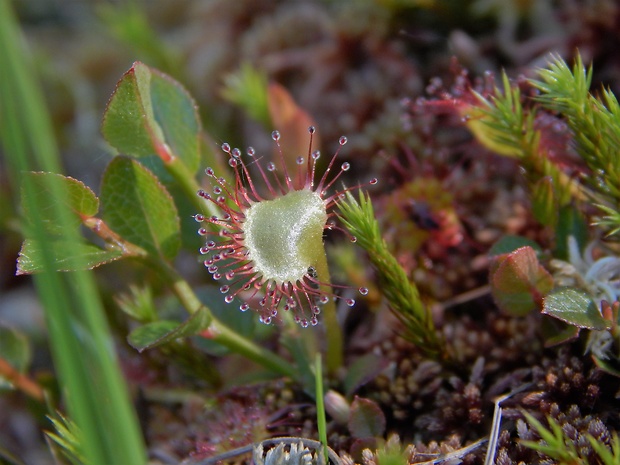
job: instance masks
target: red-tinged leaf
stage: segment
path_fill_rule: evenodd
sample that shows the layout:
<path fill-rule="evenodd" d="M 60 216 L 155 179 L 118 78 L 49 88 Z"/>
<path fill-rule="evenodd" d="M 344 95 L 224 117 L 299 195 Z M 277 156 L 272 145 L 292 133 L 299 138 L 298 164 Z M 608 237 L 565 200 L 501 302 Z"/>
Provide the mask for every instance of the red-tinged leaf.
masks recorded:
<path fill-rule="evenodd" d="M 505 235 L 498 240 L 491 248 L 487 254 L 492 257 L 508 254 L 522 247 L 529 246 L 533 248 L 538 253 L 542 252 L 540 246 L 534 241 L 523 236 L 511 235 Z"/>
<path fill-rule="evenodd" d="M 351 406 L 351 411 L 348 425 L 351 435 L 355 438 L 375 438 L 382 437 L 385 431 L 386 425 L 386 419 L 384 413 L 376 403 L 369 399 L 361 398 L 356 396 Z"/>
<path fill-rule="evenodd" d="M 44 245 L 52 254 L 56 271 L 67 271 L 88 270 L 116 260 L 122 258 L 122 251 L 117 249 L 103 249 L 93 244 L 82 242 L 69 241 L 61 239 L 52 239 Z M 17 275 L 32 274 L 43 270 L 42 246 L 37 243 L 33 240 L 26 240 L 22 245 L 17 262 Z"/>
<path fill-rule="evenodd" d="M 279 130 L 282 135 L 280 142 L 281 148 L 286 161 L 287 168 L 291 173 L 295 173 L 297 169 L 296 159 L 300 156 L 307 157 L 310 137 L 308 131 L 309 126 L 316 126 L 312 117 L 296 103 L 286 88 L 276 83 L 271 83 L 268 88 L 268 106 L 270 115 L 275 129 Z M 313 147 L 320 148 L 320 137 L 317 131 L 313 136 Z"/>
<path fill-rule="evenodd" d="M 195 102 L 182 85 L 170 77 L 137 61 L 132 67 L 120 80 L 108 104 L 104 118 L 102 131 L 107 141 L 121 153 L 137 157 L 157 155 L 166 163 L 174 156 L 181 158 L 190 171 L 195 172 L 198 168 L 200 161 L 199 137 L 201 128 Z"/>
<path fill-rule="evenodd" d="M 599 311 L 598 306 L 590 296 L 581 290 L 573 288 L 561 288 L 554 291 L 544 298 L 544 302 L 543 313 L 554 317 L 576 327 L 597 330 L 603 330 L 609 327 L 611 323 L 603 318 Z"/>
<path fill-rule="evenodd" d="M 150 254 L 169 259 L 173 259 L 180 247 L 180 224 L 176 207 L 171 196 L 165 188 L 151 172 L 134 159 L 120 156 L 112 160 L 104 174 L 101 190 L 101 200 L 104 218 L 107 225 L 125 240 L 142 248 Z"/>
<path fill-rule="evenodd" d="M 26 372 L 30 364 L 32 357 L 32 351 L 28 339 L 25 334 L 13 328 L 0 323 L 0 358 L 7 362 L 16 370 L 21 373 Z M 5 387 L 6 380 L 0 375 L 0 388 Z"/>
<path fill-rule="evenodd" d="M 521 316 L 537 308 L 542 307 L 542 298 L 553 288 L 553 278 L 540 264 L 537 258 L 536 253 L 532 247 L 526 246 L 518 249 L 511 253 L 504 256 L 500 256 L 491 271 L 491 286 L 493 297 L 500 308 L 514 315 Z"/>
<path fill-rule="evenodd" d="M 616 361 L 612 360 L 603 360 L 597 357 L 593 356 L 592 358 L 597 368 L 615 377 L 620 378 L 620 367 Z"/>
<path fill-rule="evenodd" d="M 39 207 L 37 211 L 31 211 L 28 206 L 36 204 L 32 202 L 23 202 L 25 219 L 30 225 L 35 214 L 49 234 L 58 235 L 63 233 L 65 225 L 60 223 L 55 214 L 55 203 L 64 202 L 63 207 L 70 212 L 71 226 L 77 229 L 85 218 L 94 216 L 99 211 L 99 201 L 93 191 L 81 182 L 73 178 L 54 173 L 44 172 L 30 172 L 25 175 L 29 177 L 28 181 L 33 183 L 37 187 L 36 191 L 38 198 L 36 202 Z M 57 194 L 65 194 L 59 198 Z"/>

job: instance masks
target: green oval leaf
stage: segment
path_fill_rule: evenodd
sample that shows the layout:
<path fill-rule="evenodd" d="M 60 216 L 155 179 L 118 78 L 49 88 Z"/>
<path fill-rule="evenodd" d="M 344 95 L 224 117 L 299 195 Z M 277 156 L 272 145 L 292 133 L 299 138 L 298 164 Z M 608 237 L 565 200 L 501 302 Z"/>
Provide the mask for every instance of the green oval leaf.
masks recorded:
<path fill-rule="evenodd" d="M 553 288 L 553 278 L 540 264 L 537 258 L 536 253 L 532 247 L 526 246 L 518 249 L 511 253 L 499 258 L 497 263 L 491 269 L 491 286 L 492 294 L 499 307 L 508 312 L 518 316 L 522 316 L 542 305 L 542 298 Z"/>
<path fill-rule="evenodd" d="M 132 331 L 128 338 L 129 344 L 140 352 L 152 348 L 168 343 L 172 342 L 177 339 L 192 336 L 207 328 L 210 324 L 212 318 L 208 310 L 203 308 L 191 315 L 191 317 L 181 324 L 173 321 L 165 320 L 150 323 L 142 326 Z"/>
<path fill-rule="evenodd" d="M 0 323 L 0 357 L 9 363 L 13 368 L 22 373 L 26 371 L 31 361 L 32 356 L 31 349 L 26 336 L 15 329 Z"/>
<path fill-rule="evenodd" d="M 101 191 L 101 200 L 105 221 L 112 229 L 126 240 L 145 249 L 150 254 L 170 259 L 176 255 L 180 246 L 180 225 L 176 207 L 170 194 L 151 172 L 135 160 L 121 156 L 113 159 L 104 173 Z"/>
<path fill-rule="evenodd" d="M 369 353 L 359 358 L 349 366 L 344 381 L 345 393 L 349 395 L 356 391 L 361 386 L 373 379 L 388 366 L 388 362 L 385 358 L 373 353 Z"/>
<path fill-rule="evenodd" d="M 572 288 L 562 288 L 552 292 L 544 298 L 544 305 L 542 313 L 547 314 L 579 328 L 584 328 L 596 330 L 603 330 L 609 327 L 610 323 L 602 317 L 596 304 L 588 294 L 578 289 Z"/>
<path fill-rule="evenodd" d="M 369 399 L 361 398 L 356 396 L 352 403 L 348 426 L 351 434 L 354 438 L 359 438 L 380 437 L 384 434 L 386 426 L 386 419 L 384 413 L 376 403 Z"/>
<path fill-rule="evenodd" d="M 31 172 L 26 174 L 31 182 L 37 187 L 36 192 L 37 197 L 36 202 L 23 202 L 25 219 L 29 223 L 35 223 L 31 220 L 35 214 L 40 220 L 49 234 L 61 234 L 67 225 L 59 223 L 59 219 L 54 215 L 55 209 L 54 205 L 60 201 L 65 202 L 64 207 L 71 212 L 71 227 L 78 228 L 84 219 L 96 215 L 99 209 L 99 201 L 92 190 L 76 179 L 58 174 L 47 172 Z M 55 193 L 64 191 L 66 195 L 59 200 Z M 32 212 L 28 205 L 36 205 L 40 208 Z"/>
<path fill-rule="evenodd" d="M 84 242 L 78 242 L 59 239 L 50 239 L 44 246 L 52 253 L 55 266 L 55 271 L 72 271 L 92 269 L 96 267 L 118 259 L 122 257 L 122 251 L 114 249 L 106 250 L 102 249 L 96 245 Z M 38 272 L 43 270 L 43 253 L 42 246 L 37 242 L 33 240 L 26 240 L 22 245 L 17 262 L 17 275 L 30 274 Z"/>
<path fill-rule="evenodd" d="M 30 364 L 32 356 L 31 349 L 26 336 L 13 328 L 0 324 L 0 358 L 8 362 L 11 367 L 21 373 L 25 372 Z M 13 383 L 8 379 L 0 375 L 0 389 L 13 389 Z"/>
<path fill-rule="evenodd" d="M 136 157 L 158 154 L 164 160 L 171 156 L 180 157 L 192 173 L 198 169 L 200 161 L 199 135 L 201 129 L 196 104 L 190 95 L 181 84 L 170 77 L 139 62 L 135 62 L 132 67 L 120 80 L 107 106 L 102 127 L 102 131 L 107 141 L 120 152 Z"/>

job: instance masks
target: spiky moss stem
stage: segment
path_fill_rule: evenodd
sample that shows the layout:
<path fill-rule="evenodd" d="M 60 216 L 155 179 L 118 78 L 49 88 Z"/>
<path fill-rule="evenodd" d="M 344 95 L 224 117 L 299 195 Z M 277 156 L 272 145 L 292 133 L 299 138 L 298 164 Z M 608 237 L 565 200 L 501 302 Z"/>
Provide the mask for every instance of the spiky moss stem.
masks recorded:
<path fill-rule="evenodd" d="M 375 217 L 371 201 L 368 196 L 360 192 L 359 203 L 351 193 L 346 192 L 346 201 L 339 202 L 342 222 L 357 239 L 357 243 L 366 251 L 371 262 L 377 272 L 381 290 L 387 299 L 394 314 L 404 326 L 400 331 L 401 336 L 418 346 L 427 356 L 437 359 L 446 359 L 448 355 L 443 338 L 436 331 L 430 310 L 425 306 L 420 297 L 417 287 L 410 282 L 405 272 L 396 259 L 390 252 L 385 241 L 381 236 L 379 225 Z"/>

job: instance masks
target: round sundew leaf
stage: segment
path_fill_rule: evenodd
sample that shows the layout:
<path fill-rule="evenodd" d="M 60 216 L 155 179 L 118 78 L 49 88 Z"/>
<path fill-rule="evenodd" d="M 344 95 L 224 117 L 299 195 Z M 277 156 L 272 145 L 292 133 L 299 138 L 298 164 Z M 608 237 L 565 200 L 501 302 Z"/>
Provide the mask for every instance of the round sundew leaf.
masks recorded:
<path fill-rule="evenodd" d="M 51 239 L 45 245 L 52 253 L 55 266 L 55 271 L 67 271 L 88 270 L 113 261 L 122 258 L 122 251 L 114 249 L 108 250 L 103 249 L 91 243 L 70 241 L 59 239 Z M 43 252 L 40 244 L 33 240 L 26 240 L 22 245 L 17 262 L 17 275 L 30 274 L 38 272 L 43 270 Z"/>
<path fill-rule="evenodd" d="M 184 322 L 180 324 L 174 321 L 164 320 L 154 322 L 146 324 L 132 331 L 128 338 L 129 344 L 140 352 L 152 348 L 175 341 L 177 339 L 192 336 L 207 328 L 210 325 L 212 318 L 209 310 L 202 308 L 193 314 Z"/>
<path fill-rule="evenodd" d="M 41 221 L 48 233 L 56 235 L 62 233 L 66 225 L 60 224 L 59 220 L 54 214 L 55 210 L 54 205 L 59 202 L 64 202 L 64 207 L 71 212 L 71 227 L 78 228 L 84 219 L 96 215 L 99 209 L 99 201 L 93 191 L 81 182 L 73 178 L 54 173 L 44 172 L 31 172 L 26 174 L 31 182 L 35 185 L 38 198 L 36 204 L 41 207 L 36 211 L 32 211 L 27 207 L 34 202 L 24 202 L 24 212 L 27 223 L 33 223 L 32 218 L 36 215 Z M 66 194 L 59 199 L 57 193 L 62 194 Z"/>
<path fill-rule="evenodd" d="M 254 268 L 261 273 L 265 280 L 273 280 L 280 283 L 287 282 L 294 283 L 304 278 L 310 266 L 316 266 L 319 254 L 325 254 L 323 242 L 323 231 L 327 218 L 325 203 L 317 193 L 309 190 L 291 191 L 284 196 L 254 204 L 247 210 L 244 226 L 245 242 L 249 257 L 254 263 Z"/>
<path fill-rule="evenodd" d="M 136 157 L 148 156 L 156 154 L 164 158 L 172 155 L 180 157 L 188 168 L 194 173 L 198 168 L 200 161 L 200 151 L 199 140 L 201 128 L 196 105 L 193 99 L 180 83 L 168 76 L 137 61 L 132 67 L 120 80 L 107 106 L 102 127 L 102 131 L 107 141 L 120 152 Z"/>
<path fill-rule="evenodd" d="M 151 172 L 135 160 L 120 156 L 113 159 L 106 170 L 103 179 L 101 191 L 101 200 L 105 221 L 112 229 L 126 240 L 145 249 L 148 253 L 170 259 L 174 258 L 180 247 L 180 224 L 176 207 L 170 194 Z"/>
<path fill-rule="evenodd" d="M 554 291 L 545 297 L 544 301 L 544 305 L 542 313 L 547 314 L 579 328 L 584 328 L 596 330 L 603 330 L 609 327 L 610 323 L 602 317 L 596 304 L 588 294 L 578 289 L 572 288 L 562 288 Z"/>

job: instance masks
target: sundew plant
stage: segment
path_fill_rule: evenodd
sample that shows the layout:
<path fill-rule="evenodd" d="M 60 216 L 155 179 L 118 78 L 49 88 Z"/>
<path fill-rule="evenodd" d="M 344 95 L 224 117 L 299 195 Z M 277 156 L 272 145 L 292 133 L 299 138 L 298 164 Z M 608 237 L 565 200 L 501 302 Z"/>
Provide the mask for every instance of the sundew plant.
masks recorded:
<path fill-rule="evenodd" d="M 392 33 L 420 14 L 462 16 L 475 2 L 281 2 L 251 2 L 196 2 L 221 28 L 200 28 L 201 57 L 224 56 L 228 61 L 214 64 L 218 81 L 196 79 L 195 67 L 165 47 L 139 6 L 101 8 L 103 18 L 125 42 L 141 38 L 116 85 L 103 85 L 100 124 L 102 172 L 99 182 L 59 166 L 53 133 L 10 13 L 7 0 L 0 1 L 0 146 L 7 155 L 17 205 L 8 214 L 0 207 L 0 227 L 10 228 L 16 244 L 10 256 L 15 281 L 35 286 L 45 311 L 49 338 L 42 342 L 0 320 L 0 409 L 19 413 L 27 405 L 58 464 L 86 465 L 129 464 L 292 463 L 354 465 L 433 463 L 491 464 L 619 463 L 617 394 L 620 390 L 620 225 L 619 204 L 620 105 L 610 89 L 590 89 L 594 74 L 577 56 L 572 67 L 553 54 L 545 66 L 517 79 L 513 60 L 531 51 L 527 44 L 514 56 L 502 51 L 507 70 L 497 82 L 485 48 L 466 64 L 483 77 L 475 78 L 455 61 L 435 60 L 424 17 L 411 37 Z M 448 38 L 458 51 L 479 23 L 491 29 L 494 22 L 476 19 Z M 529 2 L 520 2 L 518 35 L 527 34 Z M 54 370 L 45 363 L 31 355 L 49 341 Z M 0 444 L 0 463 L 26 464 Z M 289 41 L 301 22 L 309 33 Z M 8 437 L 3 416 L 0 443 Z M 83 154 L 82 167 L 96 162 Z"/>
<path fill-rule="evenodd" d="M 199 234 L 209 238 L 200 251 L 208 257 L 203 262 L 214 279 L 227 281 L 220 288 L 226 302 L 230 303 L 244 292 L 249 294 L 238 307 L 243 312 L 251 308 L 250 300 L 260 293 L 256 307 L 263 323 L 269 324 L 278 314 L 280 308 L 293 314 L 295 322 L 304 327 L 317 325 L 321 307 L 338 296 L 332 292 L 323 241 L 323 231 L 335 228 L 333 207 L 350 188 L 330 193 L 330 189 L 350 167 L 349 162 L 343 162 L 339 167 L 335 166 L 339 151 L 334 154 L 320 179 L 316 180 L 316 164 L 320 157 L 320 151 L 313 151 L 310 141 L 307 157 L 297 156 L 297 173 L 288 173 L 279 142 L 281 135 L 275 130 L 271 136 L 276 143 L 284 172 L 282 181 L 277 175 L 275 163 L 269 162 L 264 169 L 253 147 L 248 148 L 246 153 L 248 162 L 243 159 L 241 151 L 225 142 L 221 149 L 229 156 L 228 163 L 235 171 L 234 185 L 230 185 L 210 168 L 205 171 L 215 184 L 211 193 L 201 190 L 199 196 L 211 202 L 223 212 L 220 216 L 195 215 L 195 219 L 215 226 L 215 231 L 205 228 L 199 228 Z M 250 169 L 256 166 L 262 186 L 251 177 Z M 356 304 L 354 298 L 344 298 L 346 305 L 351 307 Z M 343 135 L 338 142 L 342 148 L 347 140 Z M 333 167 L 339 170 L 330 180 L 329 175 Z M 365 296 L 369 291 L 362 286 L 358 292 Z M 311 139 L 316 128 L 310 127 L 308 131 Z M 376 184 L 378 179 L 371 179 L 369 184 Z"/>

